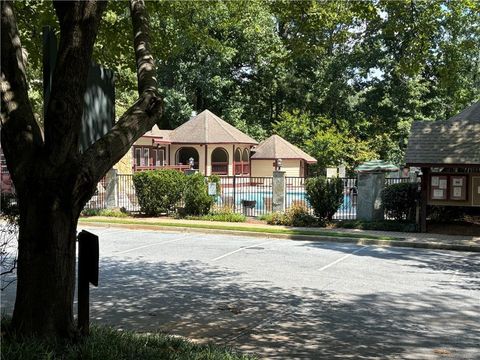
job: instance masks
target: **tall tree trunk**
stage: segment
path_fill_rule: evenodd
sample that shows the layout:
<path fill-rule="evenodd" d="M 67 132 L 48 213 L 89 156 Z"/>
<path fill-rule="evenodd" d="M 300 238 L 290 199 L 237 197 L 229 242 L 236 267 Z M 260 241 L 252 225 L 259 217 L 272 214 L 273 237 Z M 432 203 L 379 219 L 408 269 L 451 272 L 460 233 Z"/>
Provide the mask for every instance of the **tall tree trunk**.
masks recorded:
<path fill-rule="evenodd" d="M 74 332 L 73 309 L 75 282 L 76 229 L 78 218 L 78 212 L 73 209 L 73 203 L 67 194 L 59 194 L 61 187 L 50 186 L 41 190 L 37 196 L 32 192 L 28 194 L 19 194 L 20 218 L 19 247 L 18 251 L 17 292 L 13 318 L 13 326 L 23 334 L 41 335 L 46 337 L 51 336 L 72 337 Z"/>
<path fill-rule="evenodd" d="M 78 141 L 80 134 L 84 92 L 94 42 L 100 20 L 106 5 L 106 1 L 57 1 L 53 3 L 60 25 L 60 43 L 52 84 L 52 91 L 44 123 L 44 139 L 34 117 L 27 91 L 27 82 L 22 50 L 12 2 L 1 0 L 1 32 L 2 38 L 0 92 L 1 110 L 0 122 L 2 126 L 1 140 L 7 163 L 19 197 L 20 214 L 16 301 L 12 321 L 14 328 L 19 334 L 70 338 L 75 332 L 73 317 L 73 306 L 75 283 L 76 228 L 80 211 L 91 196 L 97 183 L 104 175 L 131 147 L 135 141 L 161 119 L 164 104 L 157 90 L 155 62 L 150 52 L 147 13 L 144 0 L 130 0 L 134 48 L 137 68 L 139 98 L 125 114 L 120 118 L 109 132 L 95 142 L 82 154 L 78 154 Z"/>

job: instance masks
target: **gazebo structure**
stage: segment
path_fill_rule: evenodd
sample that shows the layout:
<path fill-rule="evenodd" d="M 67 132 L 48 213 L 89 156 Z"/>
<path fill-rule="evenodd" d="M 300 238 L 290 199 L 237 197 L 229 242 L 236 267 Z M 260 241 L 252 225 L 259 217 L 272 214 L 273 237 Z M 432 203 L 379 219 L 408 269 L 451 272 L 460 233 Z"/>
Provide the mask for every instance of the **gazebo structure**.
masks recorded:
<path fill-rule="evenodd" d="M 376 172 L 394 172 L 399 170 L 399 168 L 393 164 L 389 162 L 381 160 L 371 160 L 363 163 L 356 167 L 355 170 L 358 173 L 364 173 L 369 172 L 367 173 Z"/>
<path fill-rule="evenodd" d="M 281 169 L 285 172 L 286 176 L 295 177 L 299 176 L 303 177 L 307 175 L 308 168 L 308 164 L 313 164 L 317 162 L 317 160 L 294 145 L 284 139 L 278 135 L 273 135 L 260 143 L 257 147 L 253 149 L 254 153 L 251 157 L 252 176 L 272 176 L 273 171 L 277 168 L 281 159 Z"/>
<path fill-rule="evenodd" d="M 205 110 L 174 130 L 160 130 L 156 125 L 133 145 L 134 171 L 150 169 L 173 168 L 181 169 L 191 167 L 190 159 L 193 159 L 193 168 L 197 169 L 204 175 L 216 174 L 221 175 L 250 175 L 250 149 L 258 143 L 253 139 L 208 110 Z"/>
<path fill-rule="evenodd" d="M 420 167 L 422 171 L 422 186 L 420 220 L 421 231 L 426 231 L 426 225 L 427 205 L 457 206 L 470 207 L 480 207 L 480 101 L 472 105 L 457 115 L 445 121 L 427 122 L 413 122 L 406 153 L 406 166 Z"/>

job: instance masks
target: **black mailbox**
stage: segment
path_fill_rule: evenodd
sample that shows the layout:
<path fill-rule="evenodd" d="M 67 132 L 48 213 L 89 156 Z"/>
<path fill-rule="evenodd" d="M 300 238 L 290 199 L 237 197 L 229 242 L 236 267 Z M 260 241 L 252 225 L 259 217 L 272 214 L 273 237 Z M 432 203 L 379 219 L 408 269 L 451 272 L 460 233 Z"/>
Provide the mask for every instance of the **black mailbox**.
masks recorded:
<path fill-rule="evenodd" d="M 99 271 L 98 273 L 99 263 L 99 240 L 98 236 L 94 234 L 84 230 L 83 230 L 78 234 L 79 250 L 79 276 L 85 277 L 93 286 L 98 286 L 98 279 Z"/>
<path fill-rule="evenodd" d="M 256 201 L 254 200 L 242 200 L 242 204 L 244 208 L 248 208 L 252 209 L 255 208 L 256 204 Z"/>

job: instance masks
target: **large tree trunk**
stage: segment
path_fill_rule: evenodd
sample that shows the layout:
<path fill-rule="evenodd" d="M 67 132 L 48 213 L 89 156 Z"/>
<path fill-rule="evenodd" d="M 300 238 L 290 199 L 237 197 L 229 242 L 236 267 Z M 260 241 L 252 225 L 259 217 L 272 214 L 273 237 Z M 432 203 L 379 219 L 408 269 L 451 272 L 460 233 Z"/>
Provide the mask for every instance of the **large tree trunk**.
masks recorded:
<path fill-rule="evenodd" d="M 46 336 L 54 336 L 71 337 L 74 332 L 73 311 L 73 305 L 75 286 L 76 229 L 78 217 L 78 211 L 74 210 L 73 203 L 67 194 L 59 194 L 60 187 L 54 186 L 49 188 L 44 188 L 36 194 L 32 191 L 27 194 L 19 194 L 20 216 L 19 248 L 18 253 L 17 292 L 13 318 L 13 326 L 23 334 Z"/>
<path fill-rule="evenodd" d="M 149 49 L 148 22 L 144 0 L 130 0 L 134 45 L 137 69 L 139 98 L 108 133 L 94 143 L 82 154 L 78 154 L 78 141 L 80 134 L 84 92 L 94 42 L 100 20 L 106 4 L 103 0 L 53 2 L 60 25 L 60 44 L 52 84 L 52 91 L 44 121 L 44 139 L 34 117 L 28 97 L 26 75 L 21 46 L 12 2 L 1 0 L 1 29 L 2 41 L 0 90 L 2 110 L 0 121 L 2 125 L 1 140 L 7 163 L 19 197 L 20 221 L 17 279 L 17 293 L 12 322 L 17 333 L 24 335 L 71 337 L 75 332 L 73 317 L 73 305 L 75 286 L 76 227 L 80 211 L 93 193 L 97 183 L 104 175 L 131 147 L 134 142 L 162 118 L 163 102 L 157 91 L 155 63 Z"/>

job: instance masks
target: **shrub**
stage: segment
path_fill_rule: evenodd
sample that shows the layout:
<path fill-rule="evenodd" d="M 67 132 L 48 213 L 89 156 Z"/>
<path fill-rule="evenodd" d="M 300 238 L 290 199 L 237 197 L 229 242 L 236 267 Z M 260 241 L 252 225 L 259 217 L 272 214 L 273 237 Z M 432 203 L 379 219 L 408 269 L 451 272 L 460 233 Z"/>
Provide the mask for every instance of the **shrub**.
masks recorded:
<path fill-rule="evenodd" d="M 289 208 L 285 212 L 283 221 L 283 225 L 292 226 L 301 226 L 299 227 L 311 226 L 316 223 L 316 219 L 311 215 L 306 207 L 302 205 L 294 205 Z"/>
<path fill-rule="evenodd" d="M 265 214 L 260 217 L 260 220 L 266 220 L 267 224 L 274 225 L 297 226 L 311 226 L 316 224 L 317 220 L 313 216 L 309 214 L 308 210 L 305 206 L 299 205 L 294 205 L 288 209 L 287 209 L 285 213 L 276 212 L 268 214 Z"/>
<path fill-rule="evenodd" d="M 174 210 L 176 204 L 181 200 L 186 181 L 186 176 L 181 172 L 174 170 L 156 170 L 139 172 L 134 174 L 133 179 L 136 193 L 141 210 L 144 214 L 152 216 L 157 216 L 170 211 Z"/>
<path fill-rule="evenodd" d="M 279 212 L 275 212 L 273 213 L 267 214 L 262 217 L 263 220 L 266 220 L 267 224 L 274 225 L 283 225 L 284 223 L 284 214 L 283 214 Z"/>
<path fill-rule="evenodd" d="M 465 217 L 467 208 L 463 207 L 449 206 L 439 206 L 433 205 L 427 207 L 427 217 L 436 222 L 450 222 L 458 220 L 462 220 Z"/>
<path fill-rule="evenodd" d="M 312 206 L 314 213 L 318 218 L 320 222 L 331 221 L 333 217 L 343 202 L 343 181 L 339 178 L 332 178 L 328 179 L 322 176 L 307 179 L 305 184 L 307 201 L 308 200 Z"/>
<path fill-rule="evenodd" d="M 14 193 L 0 193 L 0 212 L 1 216 L 5 218 L 8 222 L 13 223 L 18 223 L 19 213 L 19 209 L 17 199 Z"/>
<path fill-rule="evenodd" d="M 100 209 L 99 209 L 86 208 L 81 211 L 81 216 L 89 217 L 94 216 L 99 216 L 100 212 Z"/>
<path fill-rule="evenodd" d="M 345 220 L 343 221 L 335 222 L 333 227 L 340 228 L 352 229 L 373 230 L 391 231 L 408 232 L 415 232 L 418 230 L 416 224 L 408 221 L 387 220 L 379 221 L 373 221 L 351 220 Z"/>
<path fill-rule="evenodd" d="M 83 209 L 81 213 L 82 216 L 95 216 L 116 217 L 126 217 L 129 215 L 125 212 L 127 211 L 122 211 L 122 209 Z"/>
<path fill-rule="evenodd" d="M 387 186 L 382 193 L 382 202 L 387 216 L 396 220 L 415 220 L 415 213 L 416 205 L 415 201 L 417 197 L 417 184 L 413 183 L 399 183 Z"/>
<path fill-rule="evenodd" d="M 208 195 L 208 188 L 203 175 L 198 173 L 187 176 L 187 177 L 184 195 L 184 199 L 185 203 L 184 210 L 185 215 L 204 215 L 208 213 L 213 203 L 213 197 Z"/>
<path fill-rule="evenodd" d="M 201 220 L 212 221 L 233 222 L 244 222 L 246 221 L 246 217 L 242 214 L 234 213 L 212 213 L 202 216 L 187 216 L 186 219 L 189 220 Z"/>

